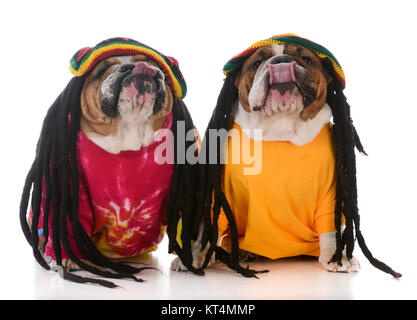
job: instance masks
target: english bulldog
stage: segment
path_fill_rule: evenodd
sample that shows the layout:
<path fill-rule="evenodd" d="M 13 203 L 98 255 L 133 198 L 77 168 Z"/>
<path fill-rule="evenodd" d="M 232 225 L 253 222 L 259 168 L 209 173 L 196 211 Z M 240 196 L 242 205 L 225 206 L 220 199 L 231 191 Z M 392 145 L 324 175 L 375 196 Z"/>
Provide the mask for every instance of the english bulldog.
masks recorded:
<path fill-rule="evenodd" d="M 353 172 L 345 173 L 341 158 L 349 156 L 341 150 L 339 138 L 346 129 L 346 137 L 351 136 L 350 151 L 353 155 L 355 147 L 364 153 L 355 129 L 351 123 L 348 106 L 342 92 L 345 82 L 343 71 L 334 56 L 325 48 L 304 38 L 288 33 L 258 42 L 230 60 L 223 69 L 227 75 L 208 129 L 234 129 L 240 135 L 247 136 L 249 149 L 256 143 L 262 144 L 262 168 L 260 173 L 252 176 L 243 174 L 242 164 L 225 163 L 220 174 L 221 189 L 216 189 L 214 181 L 207 189 L 213 196 L 205 195 L 204 208 L 212 207 L 211 218 L 218 231 L 217 241 L 211 245 L 227 265 L 243 274 L 252 275 L 241 268 L 233 260 L 233 255 L 243 261 L 250 261 L 259 256 L 275 259 L 303 255 L 316 256 L 325 270 L 332 272 L 357 272 L 360 267 L 358 260 L 352 255 L 354 238 L 353 233 L 354 226 L 361 247 L 370 261 L 378 268 L 383 269 L 368 252 L 357 223 L 356 194 L 350 192 L 356 188 L 356 181 L 345 182 L 345 177 Z M 201 242 L 197 241 L 194 247 L 194 263 L 196 267 L 204 262 L 210 244 L 203 251 Z M 186 270 L 177 258 L 171 265 L 171 270 Z M 216 175 L 216 170 L 207 165 L 207 176 Z M 233 253 L 233 245 L 236 249 L 238 240 L 239 254 Z M 226 157 L 231 155 L 229 142 L 229 149 L 225 151 Z M 351 182 L 352 186 L 349 190 L 343 189 Z M 255 130 L 261 130 L 261 136 L 255 134 Z M 395 276 L 401 276 L 387 267 L 390 271 Z M 235 135 L 229 133 L 229 141 Z M 348 216 L 345 232 L 345 216 Z M 211 256 L 210 265 L 215 262 Z M 339 112 L 335 117 L 333 110 Z"/>
<path fill-rule="evenodd" d="M 312 142 L 327 123 L 331 122 L 332 114 L 331 109 L 326 102 L 327 92 L 327 86 L 332 80 L 331 76 L 326 72 L 318 55 L 311 50 L 301 45 L 290 44 L 272 44 L 259 48 L 246 59 L 235 82 L 239 98 L 232 114 L 234 121 L 253 138 L 254 129 L 262 129 L 262 141 L 271 141 L 288 142 L 299 148 Z M 348 259 L 344 251 L 340 264 L 331 261 L 336 249 L 336 231 L 329 231 L 320 234 L 313 223 L 306 226 L 317 235 L 318 239 L 303 239 L 303 241 L 314 241 L 319 243 L 319 261 L 326 270 L 334 272 L 355 272 L 359 270 L 359 261 L 354 257 Z M 227 233 L 222 235 L 221 244 L 230 251 L 230 237 Z M 241 259 L 254 259 L 254 252 L 241 252 Z M 289 201 L 298 202 L 299 193 L 293 195 L 288 193 Z M 322 164 L 318 164 L 314 169 L 318 171 L 313 173 L 319 177 Z M 303 253 L 294 251 L 294 255 L 311 254 L 309 245 L 309 250 Z M 335 185 L 331 183 L 323 193 L 329 192 Z M 315 210 L 310 210 L 311 220 L 314 220 Z M 279 222 L 280 212 L 275 212 L 276 216 Z M 320 204 L 316 202 L 314 209 L 318 208 Z M 321 161 L 333 161 L 325 158 Z M 332 223 L 335 216 L 330 216 Z M 328 144 L 329 150 L 333 146 Z M 302 192 L 309 192 L 308 188 Z"/>
<path fill-rule="evenodd" d="M 22 199 L 21 221 L 23 230 L 30 244 L 41 249 L 42 257 L 34 247 L 35 258 L 46 268 L 63 267 L 66 271 L 82 269 L 108 277 L 131 277 L 141 269 L 127 266 L 121 262 L 136 261 L 157 248 L 167 229 L 176 231 L 176 226 L 170 229 L 167 214 L 174 218 L 182 207 L 176 203 L 184 200 L 178 190 L 180 184 L 195 180 L 193 175 L 175 174 L 176 166 L 172 152 L 174 144 L 173 128 L 177 121 L 184 121 L 187 127 L 193 127 L 191 119 L 182 100 L 186 92 L 186 86 L 176 60 L 132 39 L 124 38 L 113 38 L 104 41 L 95 46 L 78 50 L 71 61 L 71 71 L 76 75 L 48 112 L 38 145 L 37 156 L 26 183 L 26 188 L 33 183 L 31 210 L 26 227 L 23 221 L 26 213 L 28 190 L 24 192 Z M 51 168 L 42 164 L 50 158 Z M 35 179 L 42 176 L 43 183 Z"/>

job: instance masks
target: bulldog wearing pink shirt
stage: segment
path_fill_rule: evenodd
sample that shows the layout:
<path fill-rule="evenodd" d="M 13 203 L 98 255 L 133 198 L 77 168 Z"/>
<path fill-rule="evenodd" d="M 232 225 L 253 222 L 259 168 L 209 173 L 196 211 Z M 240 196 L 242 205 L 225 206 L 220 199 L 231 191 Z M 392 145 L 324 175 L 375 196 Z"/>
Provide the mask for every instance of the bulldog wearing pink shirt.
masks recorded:
<path fill-rule="evenodd" d="M 176 240 L 178 220 L 182 217 L 183 231 L 192 223 L 192 194 L 195 190 L 195 166 L 186 162 L 178 166 L 174 153 L 177 122 L 184 121 L 186 130 L 194 129 L 192 120 L 182 100 L 186 92 L 185 82 L 178 67 L 178 62 L 139 42 L 125 38 L 114 38 L 101 42 L 94 47 L 78 50 L 71 60 L 70 69 L 75 76 L 48 111 L 38 144 L 36 157 L 28 176 L 22 198 L 20 215 L 22 228 L 38 262 L 47 269 L 58 266 L 65 278 L 80 282 L 98 282 L 103 285 L 112 286 L 109 282 L 80 277 L 68 272 L 72 269 L 83 269 L 102 276 L 113 278 L 130 278 L 141 281 L 133 275 L 143 269 L 125 265 L 126 261 L 136 260 L 157 247 L 167 230 L 170 241 L 170 252 L 174 252 L 191 267 L 191 257 L 184 253 L 190 245 L 192 238 L 184 231 L 181 247 Z M 197 143 L 185 141 L 185 147 L 196 148 Z M 26 217 L 31 187 L 32 191 L 29 216 Z"/>

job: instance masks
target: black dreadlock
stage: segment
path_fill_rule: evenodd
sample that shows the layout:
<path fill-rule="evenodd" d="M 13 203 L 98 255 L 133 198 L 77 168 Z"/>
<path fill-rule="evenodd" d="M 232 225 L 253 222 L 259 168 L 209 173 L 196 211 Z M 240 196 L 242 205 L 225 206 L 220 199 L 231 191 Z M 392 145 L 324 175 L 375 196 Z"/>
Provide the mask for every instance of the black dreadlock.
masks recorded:
<path fill-rule="evenodd" d="M 39 264 L 46 269 L 51 269 L 43 256 L 43 250 L 46 246 L 50 233 L 48 223 L 51 219 L 51 235 L 56 263 L 62 274 L 63 278 L 80 283 L 94 283 L 111 288 L 118 287 L 113 283 L 102 279 L 86 278 L 70 273 L 62 267 L 62 246 L 70 259 L 83 269 L 99 276 L 116 279 L 129 278 L 139 282 L 144 281 L 133 275 L 147 269 L 155 269 L 151 267 L 136 268 L 121 262 L 114 262 L 105 257 L 97 248 L 90 238 L 78 219 L 79 192 L 79 180 L 77 163 L 76 142 L 80 127 L 80 117 L 81 113 L 80 98 L 82 89 L 87 75 L 72 78 L 67 86 L 52 105 L 46 115 L 38 142 L 35 159 L 26 178 L 20 205 L 20 221 L 23 232 L 28 242 L 32 246 L 34 255 Z M 167 213 L 168 235 L 170 243 L 170 253 L 174 250 L 180 257 L 187 268 L 201 275 L 201 271 L 195 270 L 192 266 L 191 250 L 192 230 L 194 224 L 193 215 L 196 187 L 195 179 L 198 175 L 198 166 L 186 162 L 174 166 Z M 174 97 L 173 110 L 173 124 L 179 121 L 184 121 L 186 129 L 194 129 L 193 123 L 186 107 L 182 100 Z M 39 249 L 38 225 L 41 214 L 42 190 L 44 190 L 43 217 L 43 233 L 45 237 L 45 244 Z M 88 264 L 77 257 L 70 245 L 68 234 L 68 228 L 71 228 L 77 248 Z M 183 230 L 182 235 L 182 248 L 176 243 L 177 224 L 180 217 L 182 217 Z M 26 218 L 31 189 L 32 224 L 29 228 Z M 177 147 L 176 125 L 173 125 L 175 151 Z M 54 214 L 50 220 L 50 208 Z M 186 141 L 186 146 L 195 147 Z M 175 152 L 175 164 L 178 156 Z"/>
<path fill-rule="evenodd" d="M 330 262 L 336 261 L 340 266 L 343 251 L 346 246 L 347 257 L 351 260 L 355 239 L 354 232 L 364 254 L 373 266 L 396 277 L 401 277 L 401 274 L 394 271 L 384 263 L 374 258 L 366 245 L 359 227 L 359 216 L 357 202 L 356 167 L 355 162 L 355 147 L 362 153 L 366 155 L 350 116 L 350 108 L 343 93 L 343 88 L 339 82 L 333 80 L 328 86 L 327 102 L 330 106 L 333 114 L 333 130 L 335 145 L 337 179 L 336 188 L 335 222 L 336 230 L 336 251 Z M 210 245 L 203 268 L 207 265 L 212 253 L 216 252 L 216 258 L 227 264 L 227 266 L 247 277 L 253 277 L 256 273 L 265 271 L 257 271 L 244 268 L 239 264 L 238 257 L 239 246 L 238 241 L 238 233 L 233 213 L 221 188 L 222 166 L 218 158 L 217 164 L 200 164 L 200 190 L 199 213 L 204 220 L 203 249 L 209 240 Z M 231 123 L 230 117 L 233 105 L 238 98 L 238 91 L 234 83 L 241 68 L 237 68 L 229 73 L 225 79 L 215 108 L 204 137 L 203 146 L 209 146 L 209 129 L 230 129 Z M 221 207 L 228 221 L 232 240 L 231 252 L 229 253 L 217 246 L 218 220 Z M 345 217 L 346 225 L 345 230 L 341 233 L 342 213 Z M 222 145 L 217 142 L 217 155 L 221 155 Z M 204 163 L 208 163 L 209 157 L 208 153 L 202 155 Z M 333 74 L 331 69 L 328 74 Z"/>
<path fill-rule="evenodd" d="M 191 249 L 192 241 L 197 238 L 198 226 L 198 217 L 195 213 L 197 209 L 197 203 L 199 167 L 198 162 L 190 163 L 185 155 L 182 151 L 178 151 L 178 139 L 175 139 L 174 145 L 175 163 L 171 185 L 171 191 L 168 203 L 167 216 L 167 232 L 169 240 L 169 253 L 175 252 L 180 258 L 186 268 L 196 274 L 201 275 L 204 273 L 201 269 L 197 269 L 192 266 L 193 259 Z M 173 123 L 177 123 L 182 120 L 185 125 L 185 134 L 191 131 L 195 132 L 192 120 L 188 110 L 182 100 L 175 98 L 174 103 Z M 194 140 L 189 140 L 185 139 L 183 152 L 187 151 L 191 152 L 195 155 L 197 152 L 197 145 Z M 180 219 L 182 224 L 181 237 L 182 246 L 177 242 L 177 227 Z M 177 126 L 173 124 L 172 128 L 174 138 L 178 136 L 177 131 Z"/>
<path fill-rule="evenodd" d="M 215 164 L 211 163 L 209 157 L 208 146 L 213 145 L 209 140 L 209 129 L 221 130 L 222 129 L 229 130 L 231 121 L 230 116 L 232 107 L 238 96 L 238 91 L 234 84 L 237 75 L 240 70 L 236 70 L 229 73 L 225 80 L 210 121 L 206 130 L 202 145 L 203 145 L 202 151 L 200 155 L 200 171 L 198 213 L 195 222 L 203 220 L 204 225 L 202 241 L 202 248 L 205 248 L 208 242 L 210 242 L 209 250 L 207 252 L 205 260 L 201 268 L 205 268 L 210 260 L 213 253 L 215 253 L 217 259 L 223 262 L 230 268 L 238 272 L 246 277 L 256 277 L 256 273 L 267 271 L 257 271 L 242 267 L 239 263 L 238 258 L 239 249 L 238 244 L 238 233 L 236 224 L 233 213 L 221 188 L 222 165 L 220 160 L 222 148 L 221 144 L 216 142 L 217 151 L 216 149 L 217 158 Z M 222 207 L 229 224 L 232 240 L 232 245 L 230 254 L 217 245 L 218 231 L 218 221 Z"/>
<path fill-rule="evenodd" d="M 384 263 L 374 258 L 365 243 L 365 241 L 360 229 L 360 218 L 358 210 L 357 195 L 355 148 L 364 155 L 367 155 L 360 141 L 360 139 L 354 126 L 350 114 L 350 107 L 343 93 L 342 85 L 337 81 L 332 81 L 328 86 L 327 101 L 332 111 L 334 124 L 333 129 L 334 142 L 335 148 L 337 177 L 336 188 L 335 222 L 336 232 L 336 251 L 330 262 L 337 262 L 340 266 L 343 252 L 346 246 L 346 255 L 351 260 L 354 247 L 355 235 L 358 242 L 359 246 L 366 257 L 373 266 L 397 278 L 402 276 Z M 342 214 L 344 215 L 346 223 L 345 230 L 341 234 L 341 222 Z"/>

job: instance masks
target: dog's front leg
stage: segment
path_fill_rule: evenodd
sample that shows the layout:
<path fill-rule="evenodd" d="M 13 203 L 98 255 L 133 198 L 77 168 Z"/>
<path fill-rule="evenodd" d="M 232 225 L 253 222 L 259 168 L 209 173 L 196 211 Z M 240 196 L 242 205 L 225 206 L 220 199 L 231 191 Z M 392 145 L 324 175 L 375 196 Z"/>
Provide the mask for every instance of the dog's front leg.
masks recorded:
<path fill-rule="evenodd" d="M 354 257 L 349 260 L 346 254 L 346 250 L 344 250 L 342 255 L 341 266 L 336 262 L 330 262 L 336 250 L 336 230 L 331 232 L 324 233 L 319 236 L 320 250 L 319 262 L 330 272 L 357 272 L 360 267 L 358 260 Z"/>

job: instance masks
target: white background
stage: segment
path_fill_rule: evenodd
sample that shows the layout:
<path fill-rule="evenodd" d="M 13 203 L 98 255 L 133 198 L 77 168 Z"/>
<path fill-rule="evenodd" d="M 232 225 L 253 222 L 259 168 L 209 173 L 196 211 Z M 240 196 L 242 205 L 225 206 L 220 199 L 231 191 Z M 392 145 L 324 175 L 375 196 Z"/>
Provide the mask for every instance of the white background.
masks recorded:
<path fill-rule="evenodd" d="M 0 298 L 83 299 L 107 298 L 148 299 L 225 299 L 417 299 L 416 255 L 417 189 L 416 158 L 416 84 L 417 80 L 416 9 L 412 1 L 287 1 L 119 1 L 3 1 L 0 6 L 1 75 L 0 80 L 1 107 L 0 140 L 1 145 L 0 186 L 1 207 L 0 216 Z M 149 262 L 160 267 L 162 272 L 148 271 L 143 274 L 146 283 L 139 284 L 128 281 L 116 281 L 124 289 L 112 290 L 66 282 L 37 265 L 20 229 L 18 221 L 18 207 L 25 176 L 32 161 L 42 122 L 48 108 L 70 79 L 69 61 L 74 52 L 84 46 L 92 46 L 108 37 L 123 36 L 133 38 L 178 59 L 189 88 L 185 101 L 200 132 L 204 131 L 216 102 L 223 78 L 221 68 L 227 60 L 253 43 L 274 35 L 288 32 L 301 35 L 327 47 L 341 63 L 346 75 L 346 95 L 351 106 L 353 119 L 369 157 L 358 156 L 358 180 L 361 227 L 369 248 L 379 258 L 404 275 L 399 281 L 371 267 L 357 247 L 355 253 L 363 267 L 358 274 L 333 274 L 323 271 L 316 260 L 301 258 L 257 263 L 258 268 L 269 268 L 271 273 L 260 276 L 260 280 L 247 279 L 221 268 L 207 271 L 205 278 L 186 273 L 170 273 L 169 264 L 174 257 L 166 254 L 166 241 Z"/>

